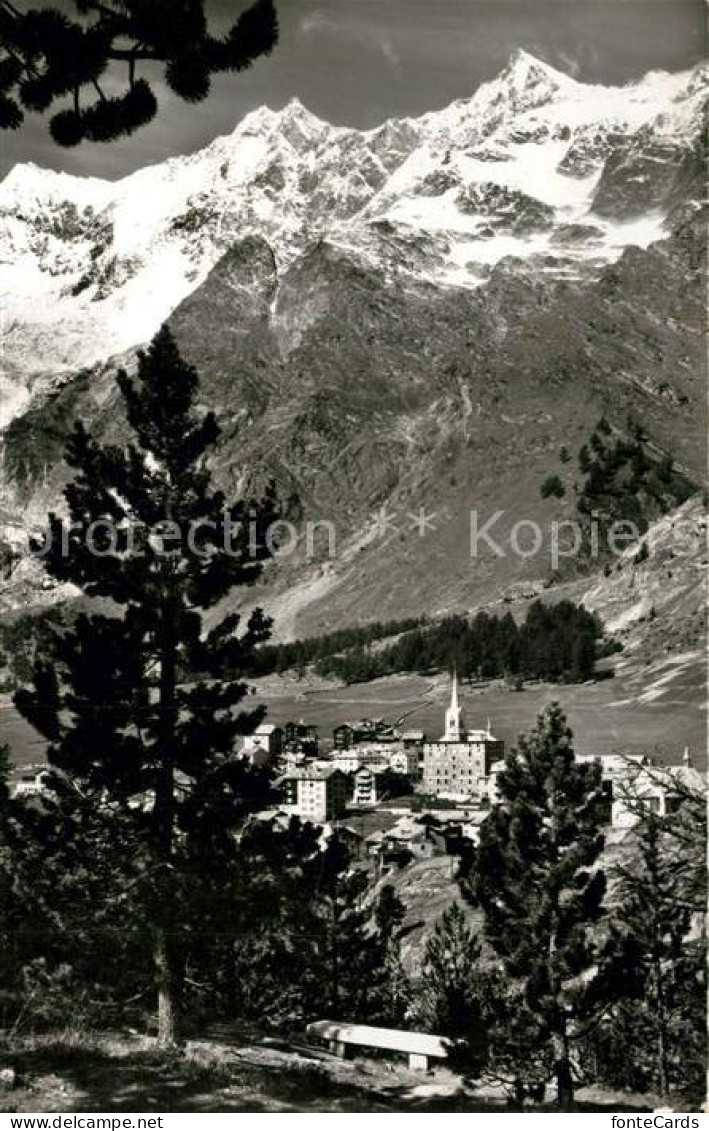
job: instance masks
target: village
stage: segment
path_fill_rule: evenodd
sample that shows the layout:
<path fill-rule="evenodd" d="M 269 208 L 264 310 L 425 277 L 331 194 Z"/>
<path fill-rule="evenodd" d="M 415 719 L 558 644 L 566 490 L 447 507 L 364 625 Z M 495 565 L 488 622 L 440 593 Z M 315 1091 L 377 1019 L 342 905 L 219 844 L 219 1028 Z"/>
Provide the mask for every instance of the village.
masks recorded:
<path fill-rule="evenodd" d="M 460 704 L 458 682 L 454 674 L 441 736 L 429 737 L 423 729 L 401 729 L 381 718 L 344 721 L 334 727 L 331 739 L 321 739 L 318 726 L 300 721 L 280 725 L 263 723 L 241 741 L 237 753 L 255 766 L 269 769 L 280 801 L 258 816 L 285 825 L 293 816 L 323 828 L 325 837 L 335 832 L 347 844 L 353 860 L 370 864 L 378 874 L 441 855 L 459 856 L 478 842 L 481 825 L 499 796 L 496 782 L 505 765 L 505 744 L 494 735 L 490 719 L 481 729 L 469 728 Z M 608 753 L 598 756 L 603 772 L 606 824 L 618 842 L 637 822 L 638 801 L 662 817 L 672 813 L 686 791 L 704 791 L 704 775 L 692 765 L 691 749 L 686 746 L 679 762 L 673 765 L 657 764 L 649 755 Z M 45 787 L 46 767 L 34 765 L 24 768 L 14 787 L 15 796 L 39 795 Z M 576 754 L 577 762 L 593 762 L 593 754 Z"/>
<path fill-rule="evenodd" d="M 333 728 L 331 739 L 321 739 L 318 726 L 299 720 L 280 725 L 264 722 L 239 742 L 236 755 L 269 772 L 279 801 L 257 817 L 284 825 L 293 817 L 323 828 L 325 838 L 337 831 L 338 838 L 346 842 L 353 860 L 370 863 L 378 874 L 441 855 L 459 856 L 478 842 L 481 825 L 499 798 L 498 779 L 505 766 L 505 743 L 494 735 L 490 719 L 482 729 L 469 728 L 460 703 L 458 679 L 454 673 L 441 736 L 431 737 L 422 729 L 404 729 L 382 718 L 340 722 Z M 638 802 L 661 817 L 672 813 L 686 791 L 704 791 L 704 775 L 693 766 L 690 749 L 686 745 L 680 761 L 672 765 L 659 764 L 650 755 L 607 753 L 597 756 L 602 768 L 606 825 L 620 841 L 638 820 Z M 40 796 L 48 786 L 46 765 L 26 765 L 13 785 L 15 797 Z M 577 762 L 593 762 L 594 754 L 576 754 Z"/>

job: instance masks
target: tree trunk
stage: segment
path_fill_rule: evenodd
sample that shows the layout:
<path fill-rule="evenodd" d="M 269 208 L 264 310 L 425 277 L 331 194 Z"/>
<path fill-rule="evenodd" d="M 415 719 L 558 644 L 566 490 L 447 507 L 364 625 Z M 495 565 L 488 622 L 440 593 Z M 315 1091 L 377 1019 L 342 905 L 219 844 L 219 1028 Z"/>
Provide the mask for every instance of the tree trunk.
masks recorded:
<path fill-rule="evenodd" d="M 174 904 L 175 898 L 172 871 L 172 863 L 175 816 L 174 771 L 173 757 L 177 717 L 176 700 L 177 686 L 175 624 L 175 614 L 168 600 L 165 611 L 160 654 L 160 677 L 158 703 L 159 714 L 157 751 L 158 759 L 154 809 L 157 860 L 160 865 L 154 910 L 154 972 L 158 1003 L 158 1045 L 163 1048 L 176 1045 L 178 1039 L 178 960 L 171 931 L 174 920 Z"/>
<path fill-rule="evenodd" d="M 154 974 L 158 1000 L 158 1018 L 157 1043 L 160 1048 L 170 1048 L 177 1044 L 177 1020 L 176 981 L 173 957 L 171 953 L 169 938 L 163 927 L 159 927 L 155 930 L 153 955 L 154 959 Z"/>
<path fill-rule="evenodd" d="M 561 983 L 557 961 L 559 910 L 557 896 L 552 916 L 548 950 L 549 982 L 554 1003 L 556 1016 L 552 1028 L 552 1035 L 557 1094 L 557 1106 L 560 1111 L 570 1112 L 573 1107 L 573 1080 L 570 1061 L 568 1032 Z M 558 866 L 560 854 L 558 844 L 557 812 L 554 799 L 552 800 L 551 819 L 554 868 Z"/>
<path fill-rule="evenodd" d="M 331 933 L 331 966 L 330 1009 L 331 1015 L 334 1020 L 340 1020 L 339 958 L 338 947 L 339 947 L 338 920 L 336 901 L 337 897 L 335 888 L 335 894 L 333 898 Z"/>
<path fill-rule="evenodd" d="M 655 963 L 655 973 L 657 1000 L 658 1029 L 657 1038 L 657 1061 L 659 1090 L 663 1097 L 669 1096 L 670 1087 L 669 1082 L 668 1052 L 667 1043 L 667 1019 L 665 1003 L 664 982 L 661 958 L 656 956 Z"/>
<path fill-rule="evenodd" d="M 555 1063 L 554 1067 L 556 1079 L 557 1093 L 557 1106 L 560 1111 L 568 1112 L 573 1109 L 573 1080 L 569 1052 L 568 1040 L 565 1033 L 554 1034 L 553 1040 Z"/>

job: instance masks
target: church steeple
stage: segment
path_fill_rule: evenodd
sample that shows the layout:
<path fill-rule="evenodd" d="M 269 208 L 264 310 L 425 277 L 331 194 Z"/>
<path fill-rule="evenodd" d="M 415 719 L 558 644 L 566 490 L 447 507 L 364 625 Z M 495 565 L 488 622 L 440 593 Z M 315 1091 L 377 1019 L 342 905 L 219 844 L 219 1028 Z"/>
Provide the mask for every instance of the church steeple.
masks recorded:
<path fill-rule="evenodd" d="M 459 705 L 458 690 L 457 670 L 454 670 L 450 706 L 446 712 L 445 721 L 445 728 L 444 741 L 462 741 L 464 734 L 462 712 Z"/>

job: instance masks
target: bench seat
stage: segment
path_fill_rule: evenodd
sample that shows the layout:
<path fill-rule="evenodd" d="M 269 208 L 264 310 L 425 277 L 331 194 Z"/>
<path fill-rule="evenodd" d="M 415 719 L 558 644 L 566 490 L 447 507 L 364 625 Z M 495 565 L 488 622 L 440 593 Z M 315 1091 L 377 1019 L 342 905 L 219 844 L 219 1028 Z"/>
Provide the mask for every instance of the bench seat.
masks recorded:
<path fill-rule="evenodd" d="M 451 1041 L 439 1036 L 421 1032 L 413 1032 L 356 1024 L 323 1020 L 309 1024 L 306 1030 L 309 1036 L 315 1037 L 328 1041 L 331 1052 L 342 1057 L 346 1057 L 348 1048 L 353 1046 L 405 1053 L 409 1058 L 409 1067 L 413 1069 L 428 1070 L 430 1058 L 446 1060 Z"/>

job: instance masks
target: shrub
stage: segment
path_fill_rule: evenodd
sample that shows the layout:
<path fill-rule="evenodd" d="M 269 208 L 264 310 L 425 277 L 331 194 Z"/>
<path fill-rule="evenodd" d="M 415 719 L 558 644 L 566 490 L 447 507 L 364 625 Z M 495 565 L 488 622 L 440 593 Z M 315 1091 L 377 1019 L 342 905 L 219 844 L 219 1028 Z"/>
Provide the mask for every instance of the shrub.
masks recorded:
<path fill-rule="evenodd" d="M 560 499 L 564 497 L 566 493 L 566 488 L 558 475 L 550 475 L 542 484 L 540 490 L 541 497 L 545 499 L 552 497 Z"/>

